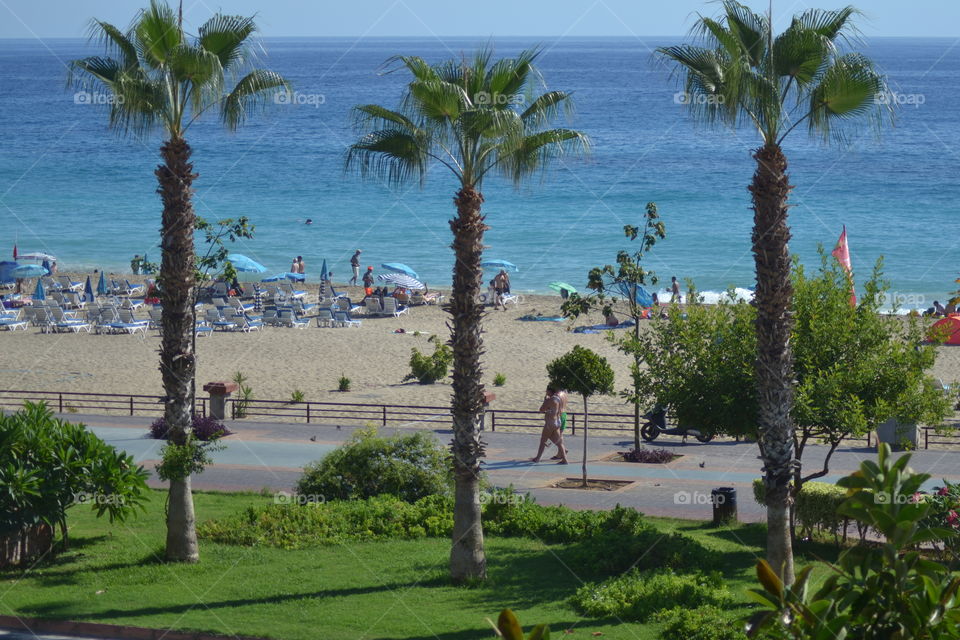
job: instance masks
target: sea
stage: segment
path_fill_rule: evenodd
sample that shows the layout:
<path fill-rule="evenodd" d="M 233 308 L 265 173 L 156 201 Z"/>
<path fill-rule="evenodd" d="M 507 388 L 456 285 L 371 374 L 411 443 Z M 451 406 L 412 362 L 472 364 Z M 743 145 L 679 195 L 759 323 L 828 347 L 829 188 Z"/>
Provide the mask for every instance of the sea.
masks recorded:
<path fill-rule="evenodd" d="M 573 92 L 576 111 L 557 122 L 588 134 L 592 152 L 585 158 L 565 156 L 517 188 L 499 177 L 484 181 L 487 257 L 516 263 L 512 281 L 515 291 L 547 293 L 555 280 L 583 288 L 590 268 L 614 262 L 618 251 L 636 249 L 623 235 L 624 224 L 640 224 L 646 204 L 655 201 L 668 233 L 645 258 L 661 281 L 691 279 L 709 301 L 731 287 L 746 292 L 754 285 L 749 191 L 759 137 L 749 128 L 710 127 L 693 122 L 673 74 L 653 53 L 657 47 L 681 42 L 683 38 L 437 38 L 283 38 L 263 40 L 259 64 L 285 74 L 295 89 L 290 100 L 269 104 L 236 133 L 226 132 L 214 113 L 197 120 L 187 132 L 197 174 L 195 204 L 198 215 L 213 220 L 246 215 L 255 227 L 255 237 L 229 246 L 268 267 L 266 275 L 287 271 L 294 256 L 303 256 L 309 280 L 317 277 L 324 259 L 336 282 L 349 278 L 349 257 L 359 247 L 365 267 L 398 261 L 411 267 L 430 286 L 450 286 L 452 261 L 450 222 L 457 182 L 447 168 L 430 166 L 425 182 L 396 187 L 344 171 L 345 149 L 359 137 L 352 125 L 351 108 L 368 103 L 397 107 L 407 76 L 384 65 L 394 55 L 418 55 L 431 62 L 471 55 L 478 47 L 491 46 L 500 57 L 534 46 L 543 48 L 538 64 L 546 88 Z M 960 209 L 960 48 L 956 39 L 871 38 L 858 46 L 889 78 L 893 122 L 851 129 L 843 145 L 811 137 L 802 125 L 784 140 L 791 182 L 791 249 L 810 269 L 819 266 L 818 247 L 831 251 L 845 225 L 856 279 L 860 284 L 881 257 L 892 303 L 904 309 L 926 307 L 957 289 Z M 0 253 L 42 251 L 57 256 L 61 269 L 129 271 L 134 253 L 159 262 L 160 205 L 153 171 L 159 161 L 160 132 L 144 136 L 120 135 L 108 127 L 107 95 L 78 92 L 66 84 L 69 60 L 102 52 L 84 39 L 0 40 Z"/>

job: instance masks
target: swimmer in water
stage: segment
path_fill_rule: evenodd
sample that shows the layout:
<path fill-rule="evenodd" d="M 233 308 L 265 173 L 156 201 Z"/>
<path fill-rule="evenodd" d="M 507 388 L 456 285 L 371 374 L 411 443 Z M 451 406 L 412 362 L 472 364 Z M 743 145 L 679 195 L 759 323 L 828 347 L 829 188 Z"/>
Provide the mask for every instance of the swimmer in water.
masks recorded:
<path fill-rule="evenodd" d="M 309 225 L 313 223 L 312 219 L 308 219 L 310 218 L 306 219 L 305 224 Z"/>

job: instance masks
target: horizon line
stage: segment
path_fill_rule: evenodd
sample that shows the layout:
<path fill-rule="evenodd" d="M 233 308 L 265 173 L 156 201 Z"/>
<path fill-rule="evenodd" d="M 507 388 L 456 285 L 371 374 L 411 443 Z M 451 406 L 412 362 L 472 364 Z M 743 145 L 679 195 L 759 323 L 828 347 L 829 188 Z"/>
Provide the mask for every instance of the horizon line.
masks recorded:
<path fill-rule="evenodd" d="M 564 39 L 572 40 L 579 39 L 609 39 L 640 40 L 644 38 L 661 38 L 665 39 L 686 38 L 690 34 L 658 34 L 624 35 L 603 34 L 583 35 L 541 34 L 540 35 L 522 34 L 490 35 L 441 35 L 437 34 L 415 35 L 327 35 L 260 35 L 261 40 L 272 39 L 297 39 L 314 38 L 347 39 L 354 40 L 363 39 L 367 40 L 390 39 L 422 39 L 431 40 L 448 38 L 455 39 L 484 39 L 493 40 L 499 38 L 535 38 Z M 30 41 L 57 40 L 88 40 L 88 36 L 78 35 L 37 36 L 0 36 L 0 40 L 26 40 Z M 861 35 L 866 40 L 874 38 L 893 39 L 913 38 L 918 39 L 960 39 L 960 36 L 938 35 Z"/>

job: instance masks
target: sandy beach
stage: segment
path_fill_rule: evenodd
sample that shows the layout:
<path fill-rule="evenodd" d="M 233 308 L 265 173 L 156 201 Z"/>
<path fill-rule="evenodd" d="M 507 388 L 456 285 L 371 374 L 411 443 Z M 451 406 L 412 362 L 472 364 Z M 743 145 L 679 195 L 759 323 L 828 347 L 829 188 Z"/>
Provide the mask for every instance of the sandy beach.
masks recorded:
<path fill-rule="evenodd" d="M 258 400 L 289 400 L 294 390 L 304 391 L 305 400 L 406 405 L 446 406 L 451 392 L 450 382 L 427 385 L 401 381 L 409 371 L 409 359 L 413 346 L 432 353 L 429 335 L 437 334 L 446 340 L 448 315 L 439 306 L 416 306 L 397 318 L 367 318 L 356 314 L 363 324 L 358 328 L 319 328 L 314 321 L 305 330 L 271 327 L 250 333 L 217 331 L 212 336 L 198 339 L 198 386 L 210 381 L 230 380 L 237 371 L 243 373 Z M 158 365 L 159 332 L 155 330 L 135 335 L 107 335 L 63 333 L 43 334 L 34 326 L 25 331 L 0 331 L 0 348 L 4 355 L 0 371 L 0 389 L 163 395 Z M 617 390 L 629 385 L 629 359 L 608 342 L 604 333 L 588 334 L 571 332 L 572 327 L 603 322 L 599 313 L 573 322 L 525 322 L 518 319 L 528 314 L 559 315 L 560 296 L 524 295 L 505 312 L 488 310 L 484 319 L 484 384 L 497 395 L 494 408 L 536 410 L 547 382 L 546 363 L 580 344 L 606 357 L 615 371 Z M 947 383 L 954 382 L 960 369 L 960 349 L 942 346 L 932 374 Z M 592 398 L 591 411 L 629 413 L 629 407 L 617 396 Z M 350 377 L 353 389 L 345 394 L 336 390 L 340 375 Z M 363 297 L 359 289 L 336 286 L 358 300 Z M 497 372 L 506 375 L 506 383 L 499 388 L 492 385 Z M 316 284 L 307 284 L 310 299 L 316 298 Z M 575 411 L 580 409 L 580 400 L 573 400 Z"/>

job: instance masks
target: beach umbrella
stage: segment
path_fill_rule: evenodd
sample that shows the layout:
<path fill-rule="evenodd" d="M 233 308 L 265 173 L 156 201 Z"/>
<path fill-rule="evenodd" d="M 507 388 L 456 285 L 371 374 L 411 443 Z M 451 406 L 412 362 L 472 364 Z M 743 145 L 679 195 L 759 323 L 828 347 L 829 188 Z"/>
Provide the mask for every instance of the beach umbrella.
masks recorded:
<path fill-rule="evenodd" d="M 46 253 L 40 252 L 29 252 L 31 253 L 20 254 L 19 257 L 20 260 L 28 260 L 45 261 L 53 262 L 58 259 L 54 256 Z"/>
<path fill-rule="evenodd" d="M 485 260 L 481 262 L 481 267 L 494 268 L 498 268 L 515 271 L 519 271 L 518 267 L 514 264 L 506 260 L 492 259 L 490 260 Z"/>
<path fill-rule="evenodd" d="M 36 288 L 33 295 L 33 299 L 38 300 L 45 300 L 45 293 L 42 281 L 38 279 Z"/>
<path fill-rule="evenodd" d="M 95 297 L 90 276 L 88 275 L 86 279 L 84 290 L 84 301 L 88 303 L 94 302 Z"/>
<path fill-rule="evenodd" d="M 404 288 L 414 290 L 421 290 L 425 289 L 425 285 L 418 280 L 404 274 L 394 273 L 390 273 L 386 274 L 381 274 L 376 277 L 383 282 L 391 283 Z"/>
<path fill-rule="evenodd" d="M 636 284 L 635 299 L 636 304 L 645 307 L 653 307 L 653 296 L 641 286 Z M 629 299 L 631 284 L 626 282 L 616 283 L 616 289 L 608 289 L 609 292 L 622 295 Z"/>
<path fill-rule="evenodd" d="M 381 263 L 381 268 L 394 272 L 405 274 L 413 278 L 419 278 L 418 274 L 410 267 L 402 263 L 391 262 L 389 263 Z"/>
<path fill-rule="evenodd" d="M 235 254 L 228 254 L 227 259 L 237 271 L 244 272 L 253 272 L 262 273 L 267 271 L 266 267 L 246 256 L 233 253 Z"/>
<path fill-rule="evenodd" d="M 319 296 L 322 300 L 325 297 L 326 283 L 328 279 L 327 263 L 324 257 L 322 264 L 320 278 Z"/>
<path fill-rule="evenodd" d="M 49 271 L 45 268 L 39 265 L 19 265 L 11 270 L 10 274 L 16 278 L 27 278 L 44 276 L 49 274 Z"/>
<path fill-rule="evenodd" d="M 571 285 L 567 283 L 559 281 L 554 281 L 556 282 L 551 282 L 548 286 L 552 289 L 556 291 L 565 297 L 564 291 L 568 295 L 572 293 L 577 293 L 577 289 Z"/>
<path fill-rule="evenodd" d="M 13 259 L 15 262 L 18 258 L 18 255 L 17 246 L 15 242 L 13 249 Z"/>
<path fill-rule="evenodd" d="M 105 295 L 109 292 L 106 284 L 104 272 L 101 270 L 99 280 L 97 285 L 96 292 L 99 295 Z"/>

